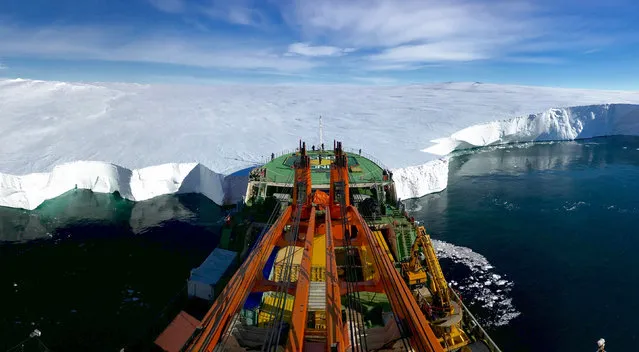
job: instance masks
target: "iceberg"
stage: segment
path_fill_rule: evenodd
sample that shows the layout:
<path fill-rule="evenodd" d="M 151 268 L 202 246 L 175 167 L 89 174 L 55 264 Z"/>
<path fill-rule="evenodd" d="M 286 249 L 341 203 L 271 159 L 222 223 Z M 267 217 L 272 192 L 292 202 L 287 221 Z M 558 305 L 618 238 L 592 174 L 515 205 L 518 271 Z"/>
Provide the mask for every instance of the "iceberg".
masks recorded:
<path fill-rule="evenodd" d="M 90 189 L 96 192 L 118 192 L 124 198 L 136 201 L 171 193 L 201 193 L 219 204 L 238 201 L 244 193 L 247 177 L 235 172 L 267 162 L 270 154 L 288 149 L 301 138 L 309 144 L 319 144 L 317 118 L 323 116 L 325 136 L 344 141 L 347 146 L 383 160 L 394 173 L 399 198 L 405 199 L 443 190 L 447 185 L 449 156 L 457 150 L 507 143 L 578 139 L 615 134 L 639 134 L 639 104 L 637 92 L 584 90 L 471 83 L 452 83 L 390 87 L 336 85 L 328 86 L 274 86 L 240 85 L 206 86 L 152 85 L 113 83 L 73 83 L 14 79 L 0 80 L 0 206 L 34 209 L 43 202 L 74 188 Z"/>

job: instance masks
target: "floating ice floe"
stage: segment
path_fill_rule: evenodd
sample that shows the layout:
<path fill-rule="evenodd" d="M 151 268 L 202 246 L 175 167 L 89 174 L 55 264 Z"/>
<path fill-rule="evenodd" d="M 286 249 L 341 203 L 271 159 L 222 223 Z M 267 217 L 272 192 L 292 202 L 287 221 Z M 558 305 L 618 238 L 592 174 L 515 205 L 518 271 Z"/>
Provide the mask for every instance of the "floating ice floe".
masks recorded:
<path fill-rule="evenodd" d="M 509 295 L 514 284 L 513 282 L 505 279 L 505 275 L 496 273 L 494 268 L 485 257 L 466 247 L 457 246 L 447 242 L 433 239 L 433 244 L 439 259 L 451 259 L 454 263 L 466 266 L 472 274 L 462 278 L 457 277 L 450 281 L 450 286 L 460 292 L 465 304 L 471 307 L 478 306 L 486 310 L 486 314 L 477 314 L 478 319 L 487 326 L 500 326 L 505 325 L 521 314 L 515 308 Z"/>

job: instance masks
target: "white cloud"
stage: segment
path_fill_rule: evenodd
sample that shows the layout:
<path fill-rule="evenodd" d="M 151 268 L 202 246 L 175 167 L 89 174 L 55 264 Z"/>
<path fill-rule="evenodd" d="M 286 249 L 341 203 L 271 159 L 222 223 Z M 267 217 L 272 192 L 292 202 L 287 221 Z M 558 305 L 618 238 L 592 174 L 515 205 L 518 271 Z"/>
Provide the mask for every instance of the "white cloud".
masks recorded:
<path fill-rule="evenodd" d="M 542 51 L 546 48 L 562 51 L 572 50 L 576 47 L 592 47 L 592 40 L 602 41 L 587 34 L 589 30 L 580 18 L 551 16 L 534 2 L 497 0 L 491 1 L 467 0 L 407 0 L 403 1 L 387 0 L 327 0 L 323 1 L 307 0 L 291 0 L 292 4 L 282 8 L 285 20 L 294 28 L 299 28 L 303 37 L 308 41 L 318 40 L 339 47 L 354 47 L 366 52 L 373 52 L 369 58 L 378 63 L 386 60 L 389 64 L 404 63 L 416 63 L 451 62 L 498 59 L 519 53 Z"/>
<path fill-rule="evenodd" d="M 169 13 L 180 13 L 182 12 L 187 8 L 183 0 L 148 0 L 151 5 L 152 5 L 161 11 Z"/>
<path fill-rule="evenodd" d="M 420 69 L 424 67 L 428 67 L 439 66 L 436 64 L 430 64 L 408 63 L 404 62 L 398 63 L 376 62 L 371 62 L 373 63 L 368 63 L 364 66 L 362 68 L 368 71 L 408 71 Z"/>
<path fill-rule="evenodd" d="M 560 64 L 565 63 L 565 60 L 557 57 L 545 56 L 516 56 L 512 57 L 506 57 L 501 60 L 509 62 L 521 63 L 538 64 Z"/>
<path fill-rule="evenodd" d="M 337 0 L 315 1 L 295 0 L 293 21 L 307 34 L 312 36 L 329 34 L 336 39 L 356 46 L 371 47 L 388 47 L 418 42 L 467 37 L 472 38 L 497 36 L 501 34 L 525 32 L 530 21 L 526 17 L 531 13 L 527 5 L 510 2 L 494 1 L 487 4 L 476 3 L 465 1 L 426 1 L 363 0 L 341 1 Z"/>
<path fill-rule="evenodd" d="M 368 84 L 377 85 L 396 85 L 400 83 L 397 79 L 386 77 L 382 77 L 368 76 L 366 77 L 353 77 L 353 80 L 361 82 Z"/>
<path fill-rule="evenodd" d="M 236 0 L 232 1 L 222 0 L 207 0 L 205 4 L 190 2 L 183 0 L 148 0 L 150 4 L 159 10 L 167 13 L 195 15 L 208 17 L 209 19 L 220 20 L 234 24 L 256 26 L 261 25 L 267 22 L 267 18 L 258 8 L 252 0 Z"/>
<path fill-rule="evenodd" d="M 591 27 L 603 26 L 602 21 L 592 22 L 581 18 L 550 16 L 533 0 L 270 0 L 256 7 L 257 0 L 204 0 L 195 2 L 186 0 L 147 0 L 158 10 L 175 15 L 176 20 L 191 27 L 191 34 L 169 32 L 161 27 L 149 28 L 147 32 L 132 27 L 76 26 L 20 27 L 0 24 L 0 55 L 64 59 L 122 61 L 174 64 L 219 69 L 262 70 L 280 74 L 287 71 L 296 74 L 329 64 L 358 76 L 371 71 L 384 72 L 415 70 L 428 66 L 484 60 L 494 62 L 514 62 L 530 64 L 544 64 L 561 63 L 562 53 L 584 52 L 593 49 L 604 50 L 614 41 L 598 32 L 589 32 Z M 245 26 L 234 32 L 216 30 L 219 21 Z M 271 6 L 280 9 L 280 14 L 273 13 Z M 285 18 L 285 25 L 279 25 L 279 17 Z"/>
<path fill-rule="evenodd" d="M 5 64 L 0 63 L 0 70 L 8 69 L 7 68 L 7 66 L 3 65 Z"/>
<path fill-rule="evenodd" d="M 379 60 L 395 62 L 425 62 L 448 61 L 470 61 L 488 58 L 472 43 L 463 43 L 453 42 L 449 43 L 443 42 L 438 43 L 400 46 L 388 49 L 380 54 L 370 57 L 374 60 Z"/>
<path fill-rule="evenodd" d="M 266 43 L 242 41 L 231 38 L 213 38 L 209 36 L 200 38 L 187 38 L 164 33 L 157 33 L 152 36 L 135 37 L 128 29 L 113 27 L 49 27 L 40 29 L 12 27 L 0 27 L 0 32 L 8 34 L 0 47 L 0 56 L 24 56 L 44 58 L 119 61 L 174 64 L 210 68 L 250 70 L 255 69 L 289 72 L 298 72 L 314 68 L 319 64 L 304 57 L 287 57 L 282 54 L 283 50 L 279 51 Z"/>
<path fill-rule="evenodd" d="M 235 24 L 253 26 L 259 26 L 267 23 L 267 17 L 249 0 L 237 0 L 233 1 L 219 0 L 213 0 L 209 5 L 198 8 L 200 12 L 212 19 L 224 21 Z"/>
<path fill-rule="evenodd" d="M 298 55 L 315 57 L 320 56 L 340 56 L 354 51 L 354 49 L 348 48 L 342 48 L 331 46 L 313 46 L 307 43 L 294 43 L 289 46 L 287 54 L 292 55 Z"/>

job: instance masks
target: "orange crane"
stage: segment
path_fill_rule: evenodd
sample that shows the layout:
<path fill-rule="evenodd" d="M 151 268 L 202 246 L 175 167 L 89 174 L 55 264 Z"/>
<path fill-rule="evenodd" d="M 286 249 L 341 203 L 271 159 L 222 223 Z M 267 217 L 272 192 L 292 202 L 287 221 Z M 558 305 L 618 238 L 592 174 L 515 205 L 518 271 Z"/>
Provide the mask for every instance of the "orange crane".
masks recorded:
<path fill-rule="evenodd" d="M 342 150 L 340 142 L 335 147 L 335 161 L 331 166 L 329 200 L 322 204 L 313 204 L 314 200 L 323 197 L 312 197 L 311 186 L 310 159 L 306 154 L 305 144 L 300 144 L 299 160 L 295 165 L 295 174 L 292 204 L 285 208 L 273 226 L 259 239 L 257 244 L 216 300 L 183 350 L 188 351 L 212 351 L 219 345 L 224 345 L 235 316 L 239 312 L 249 293 L 282 290 L 294 296 L 293 307 L 290 318 L 290 326 L 285 345 L 285 351 L 302 351 L 307 341 L 307 321 L 312 251 L 326 251 L 326 312 L 325 351 L 344 351 L 353 346 L 356 341 L 349 341 L 346 324 L 342 320 L 342 308 L 341 297 L 344 293 L 344 283 L 339 279 L 335 253 L 335 247 L 351 241 L 370 247 L 375 267 L 375 277 L 372 282 L 355 285 L 361 291 L 384 292 L 388 297 L 402 337 L 409 343 L 413 350 L 426 352 L 443 351 L 441 344 L 407 286 L 388 255 L 388 251 L 370 229 L 355 207 L 349 204 L 348 158 Z M 277 244 L 293 245 L 303 248 L 299 274 L 296 282 L 273 282 L 262 277 L 262 271 L 269 255 Z M 326 248 L 313 248 L 313 237 L 317 234 L 326 234 Z M 285 232 L 288 224 L 297 229 L 294 233 Z M 357 236 L 350 233 L 352 228 L 357 228 Z"/>

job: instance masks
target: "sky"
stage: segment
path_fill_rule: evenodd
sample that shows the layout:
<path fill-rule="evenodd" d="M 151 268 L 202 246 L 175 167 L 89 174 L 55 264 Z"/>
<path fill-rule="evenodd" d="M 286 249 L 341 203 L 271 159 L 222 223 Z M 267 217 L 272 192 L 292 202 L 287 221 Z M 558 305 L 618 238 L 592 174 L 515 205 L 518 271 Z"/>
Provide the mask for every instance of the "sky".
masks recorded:
<path fill-rule="evenodd" d="M 459 81 L 584 88 L 639 90 L 639 0 L 483 0 L 260 0 L 0 0 L 0 77 L 71 81 L 115 81 L 144 83 L 215 84 L 240 83 L 267 84 L 343 84 L 388 85 Z"/>

